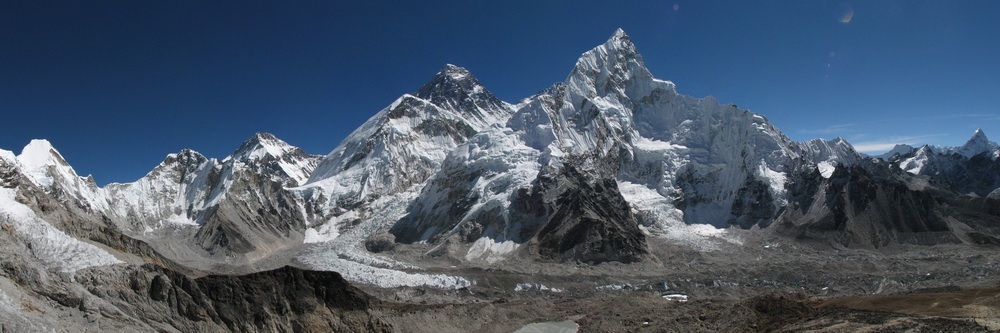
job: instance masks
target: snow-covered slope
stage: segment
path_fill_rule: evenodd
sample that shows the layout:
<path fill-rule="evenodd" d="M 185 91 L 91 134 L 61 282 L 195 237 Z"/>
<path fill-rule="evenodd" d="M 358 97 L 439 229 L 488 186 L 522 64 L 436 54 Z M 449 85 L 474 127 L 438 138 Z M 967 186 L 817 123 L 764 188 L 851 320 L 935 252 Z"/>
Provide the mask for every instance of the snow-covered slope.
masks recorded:
<path fill-rule="evenodd" d="M 86 211 L 90 216 L 106 221 L 129 236 L 146 241 L 172 259 L 190 262 L 207 260 L 203 257 L 217 252 L 219 260 L 239 262 L 258 259 L 272 252 L 300 243 L 307 220 L 312 217 L 301 198 L 284 189 L 304 183 L 320 161 L 320 157 L 307 154 L 269 134 L 259 133 L 246 142 L 230 156 L 222 160 L 207 158 L 191 149 L 168 155 L 163 162 L 142 178 L 132 183 L 112 184 L 100 189 L 90 178 L 80 177 L 51 144 L 43 140 L 33 140 L 15 160 L 21 173 L 51 196 Z"/>
<path fill-rule="evenodd" d="M 414 188 L 419 189 L 429 177 L 440 169 L 442 161 L 456 147 L 477 133 L 503 123 L 511 114 L 511 105 L 500 100 L 490 92 L 466 69 L 452 65 L 446 65 L 426 84 L 414 94 L 406 94 L 375 115 L 350 135 L 324 159 L 305 185 L 297 190 L 313 202 L 317 211 L 329 213 L 329 220 L 318 222 L 337 224 L 333 226 L 319 226 L 318 237 L 325 238 L 337 233 L 343 223 L 359 219 L 369 219 L 372 213 L 370 203 L 382 197 L 396 195 Z"/>
<path fill-rule="evenodd" d="M 207 207 L 211 206 L 222 193 L 212 190 L 214 181 L 220 177 L 221 167 L 217 160 L 207 158 L 192 150 L 184 150 L 178 153 L 168 155 L 161 163 L 146 175 L 135 182 L 122 184 L 114 183 L 105 187 L 105 194 L 110 205 L 110 215 L 115 216 L 126 229 L 135 232 L 151 232 L 170 224 L 187 225 L 197 225 Z"/>
<path fill-rule="evenodd" d="M 61 231 L 48 222 L 36 215 L 32 208 L 17 200 L 18 189 L 13 178 L 20 174 L 28 176 L 34 182 L 40 182 L 46 185 L 53 185 L 46 181 L 45 175 L 57 175 L 61 177 L 76 177 L 75 172 L 64 162 L 52 166 L 53 158 L 60 158 L 56 162 L 62 161 L 60 155 L 45 141 L 35 139 L 17 158 L 10 151 L 0 150 L 0 168 L 3 172 L 4 185 L 0 187 L 0 224 L 4 232 L 13 234 L 20 240 L 26 244 L 31 256 L 43 263 L 47 268 L 59 272 L 71 273 L 84 268 L 114 264 L 122 262 L 104 250 L 92 244 L 83 242 Z"/>
<path fill-rule="evenodd" d="M 997 152 L 1000 152 L 1000 145 L 989 140 L 981 129 L 977 129 L 969 140 L 963 145 L 954 149 L 953 152 L 967 158 L 971 158 L 976 155 L 983 153 L 986 153 L 995 157 L 997 156 Z"/>
<path fill-rule="evenodd" d="M 292 146 L 268 133 L 257 133 L 249 140 L 243 143 L 232 155 L 225 159 L 223 163 L 240 163 L 248 168 L 255 168 L 254 173 L 268 175 L 271 180 L 292 187 L 304 184 L 320 162 L 320 158 L 306 153 L 300 148 Z"/>
<path fill-rule="evenodd" d="M 84 208 L 95 211 L 104 211 L 109 208 L 102 195 L 101 191 L 91 177 L 80 177 L 72 167 L 52 145 L 48 140 L 37 139 L 30 142 L 17 157 L 20 168 L 27 177 L 37 185 L 47 190 L 54 196 L 60 199 L 73 202 Z"/>
<path fill-rule="evenodd" d="M 166 225 L 201 225 L 221 202 L 235 194 L 230 193 L 234 182 L 247 181 L 250 175 L 258 175 L 271 182 L 284 186 L 295 186 L 305 181 L 318 162 L 319 158 L 305 153 L 301 149 L 289 145 L 270 134 L 257 133 L 230 156 L 221 161 L 207 158 L 192 150 L 183 150 L 178 153 L 168 155 L 164 161 L 145 176 L 135 182 L 122 184 L 110 184 L 104 189 L 114 217 L 126 222 L 131 229 L 143 232 L 155 230 Z"/>
<path fill-rule="evenodd" d="M 963 145 L 958 147 L 924 146 L 890 157 L 889 161 L 903 170 L 912 174 L 929 177 L 953 190 L 965 194 L 971 194 L 984 197 L 1000 188 L 1000 145 L 989 140 L 981 129 L 977 129 L 969 140 Z"/>
<path fill-rule="evenodd" d="M 799 146 L 803 151 L 806 158 L 817 165 L 817 167 L 824 178 L 829 178 L 838 164 L 849 166 L 856 164 L 864 158 L 844 139 L 839 137 L 831 141 L 821 139 L 814 139 L 807 142 L 800 143 Z"/>
<path fill-rule="evenodd" d="M 522 102 L 505 127 L 481 132 L 451 152 L 411 208 L 411 213 L 392 229 L 398 240 L 438 242 L 456 235 L 473 244 L 466 259 L 496 260 L 536 236 L 551 222 L 561 206 L 554 193 L 565 193 L 560 186 L 549 187 L 571 163 L 574 169 L 587 174 L 591 186 L 607 179 L 617 182 L 608 198 L 625 196 L 643 223 L 656 232 L 672 235 L 687 224 L 706 224 L 722 227 L 732 225 L 749 226 L 769 223 L 785 203 L 786 185 L 792 172 L 826 167 L 828 174 L 836 164 L 853 164 L 862 158 L 847 142 L 818 140 L 800 144 L 791 141 L 760 115 L 729 105 L 720 104 L 712 97 L 696 98 L 679 94 L 673 83 L 653 78 L 629 37 L 619 29 L 607 42 L 581 55 L 567 79 Z"/>

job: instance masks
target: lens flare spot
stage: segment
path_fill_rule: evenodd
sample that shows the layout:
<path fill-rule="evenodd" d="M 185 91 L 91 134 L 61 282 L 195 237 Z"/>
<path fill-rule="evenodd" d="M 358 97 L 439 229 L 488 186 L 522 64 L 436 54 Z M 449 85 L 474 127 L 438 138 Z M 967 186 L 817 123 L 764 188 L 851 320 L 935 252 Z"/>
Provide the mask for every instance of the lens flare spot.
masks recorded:
<path fill-rule="evenodd" d="M 837 5 L 835 12 L 836 19 L 841 23 L 845 24 L 850 23 L 854 16 L 854 12 L 852 6 L 848 3 L 841 3 Z"/>

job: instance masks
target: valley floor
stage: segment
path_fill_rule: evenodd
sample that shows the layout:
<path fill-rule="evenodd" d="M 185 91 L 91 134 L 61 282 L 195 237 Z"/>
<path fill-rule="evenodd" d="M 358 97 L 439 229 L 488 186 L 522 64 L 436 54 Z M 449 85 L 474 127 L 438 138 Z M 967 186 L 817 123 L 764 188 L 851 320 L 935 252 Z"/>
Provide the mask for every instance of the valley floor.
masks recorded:
<path fill-rule="evenodd" d="M 571 321 L 579 324 L 581 332 L 740 331 L 807 331 L 832 332 L 883 331 L 933 332 L 952 331 L 970 332 L 1000 330 L 1000 255 L 996 248 L 951 244 L 929 246 L 897 245 L 880 249 L 838 249 L 828 244 L 809 244 L 781 237 L 770 237 L 763 233 L 735 231 L 736 236 L 714 241 L 712 249 L 697 249 L 660 238 L 651 238 L 651 248 L 659 249 L 645 263 L 584 265 L 522 261 L 515 258 L 487 268 L 454 268 L 443 258 L 427 258 L 416 254 L 428 250 L 418 245 L 404 246 L 384 255 L 407 259 L 436 273 L 459 275 L 475 282 L 471 287 L 449 291 L 427 288 L 392 288 L 362 287 L 366 292 L 395 305 L 385 320 L 402 331 L 476 331 L 511 332 L 529 323 Z M 679 295 L 686 296 L 687 301 L 678 301 Z"/>

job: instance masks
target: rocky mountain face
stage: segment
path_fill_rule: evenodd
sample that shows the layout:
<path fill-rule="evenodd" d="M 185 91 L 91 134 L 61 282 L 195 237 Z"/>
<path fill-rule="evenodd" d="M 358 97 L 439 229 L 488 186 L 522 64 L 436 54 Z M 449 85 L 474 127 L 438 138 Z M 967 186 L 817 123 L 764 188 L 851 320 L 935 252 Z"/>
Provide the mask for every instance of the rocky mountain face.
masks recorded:
<path fill-rule="evenodd" d="M 995 244 L 1000 218 L 1000 208 L 994 200 L 963 196 L 949 190 L 928 184 L 925 179 L 899 172 L 891 166 L 882 165 L 856 166 L 838 166 L 828 179 L 815 173 L 803 175 L 790 191 L 793 197 L 783 214 L 777 219 L 773 228 L 778 232 L 798 239 L 825 242 L 841 247 L 877 248 L 897 243 L 927 245 L 947 243 Z"/>
<path fill-rule="evenodd" d="M 277 332 L 281 331 L 330 332 L 366 331 L 371 332 L 391 332 L 391 325 L 379 319 L 374 310 L 380 303 L 351 285 L 334 272 L 305 271 L 287 266 L 282 268 L 239 276 L 223 276 L 215 275 L 193 278 L 152 264 L 121 269 L 103 269 L 91 270 L 77 276 L 77 281 L 88 288 L 88 293 L 108 301 L 107 308 L 88 304 L 81 307 L 95 307 L 94 311 L 113 311 L 119 309 L 124 312 L 118 315 L 128 316 L 127 312 L 146 314 L 142 321 L 149 325 L 147 330 L 190 331 Z M 118 287 L 119 281 L 129 281 L 125 288 Z"/>
<path fill-rule="evenodd" d="M 892 155 L 883 157 L 888 161 L 909 173 L 928 177 L 938 184 L 963 194 L 984 197 L 1000 198 L 1000 192 L 995 192 L 1000 186 L 1000 145 L 989 140 L 982 130 L 976 130 L 972 137 L 963 145 L 959 147 L 942 147 L 925 145 L 918 148 L 904 147 L 895 150 Z"/>
<path fill-rule="evenodd" d="M 1000 149 L 979 130 L 963 147 L 897 147 L 890 155 L 875 159 L 858 153 L 845 139 L 793 142 L 763 116 L 713 99 L 681 95 L 672 82 L 657 79 L 649 72 L 630 37 L 619 29 L 603 44 L 582 54 L 565 80 L 513 105 L 498 99 L 466 69 L 448 64 L 413 94 L 405 94 L 372 117 L 325 156 L 310 155 L 268 134 L 256 134 L 221 161 L 187 149 L 171 155 L 138 181 L 98 187 L 91 178 L 79 176 L 54 147 L 45 140 L 34 140 L 18 155 L 0 149 L 0 252 L 0 269 L 0 319 L 18 329 L 52 324 L 54 319 L 14 309 L 12 298 L 55 301 L 42 309 L 96 321 L 106 329 L 136 328 L 160 331 L 259 331 L 390 330 L 372 310 L 382 306 L 346 284 L 339 274 L 307 271 L 292 267 L 337 271 L 350 281 L 385 287 L 465 288 L 475 283 L 462 277 L 424 271 L 421 267 L 372 252 L 391 252 L 395 245 L 432 248 L 424 255 L 457 265 L 488 266 L 512 259 L 548 263 L 656 262 L 654 238 L 685 245 L 731 228 L 778 234 L 797 241 L 847 248 L 881 248 L 896 244 L 1000 244 Z"/>

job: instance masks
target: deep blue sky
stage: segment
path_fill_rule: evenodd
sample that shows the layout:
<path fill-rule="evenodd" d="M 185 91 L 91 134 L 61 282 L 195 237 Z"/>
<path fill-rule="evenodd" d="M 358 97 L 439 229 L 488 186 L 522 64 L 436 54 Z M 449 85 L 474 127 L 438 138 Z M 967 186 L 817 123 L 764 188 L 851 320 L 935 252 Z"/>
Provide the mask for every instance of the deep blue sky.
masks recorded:
<path fill-rule="evenodd" d="M 313 154 L 326 154 L 363 121 L 404 93 L 414 92 L 446 62 L 466 67 L 502 99 L 514 102 L 564 79 L 581 53 L 603 42 L 620 26 L 632 37 L 655 77 L 674 81 L 682 93 L 699 97 L 711 95 L 764 115 L 795 140 L 843 136 L 864 151 L 894 143 L 960 145 L 980 126 L 996 141 L 1000 129 L 1000 1 L 637 1 L 536 0 L 532 1 L 218 1 L 104 0 L 100 1 L 0 1 L 0 148 L 18 152 L 31 138 L 49 138 L 81 175 L 93 174 L 99 183 L 135 181 L 169 154 L 190 147 L 210 157 L 224 158 L 255 132 L 269 132 Z"/>

